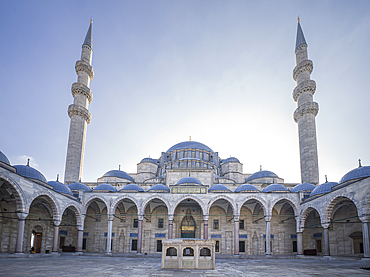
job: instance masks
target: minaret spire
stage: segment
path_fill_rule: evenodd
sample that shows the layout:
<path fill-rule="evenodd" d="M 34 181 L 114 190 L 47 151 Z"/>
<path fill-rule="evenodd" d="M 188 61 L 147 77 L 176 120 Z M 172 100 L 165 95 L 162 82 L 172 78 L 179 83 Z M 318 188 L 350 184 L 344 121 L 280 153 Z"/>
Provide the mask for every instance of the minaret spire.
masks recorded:
<path fill-rule="evenodd" d="M 319 182 L 318 162 L 316 133 L 315 118 L 318 112 L 318 104 L 312 100 L 316 89 L 316 82 L 310 79 L 310 75 L 313 69 L 313 64 L 311 60 L 308 60 L 307 45 L 300 23 L 298 18 L 297 34 L 295 51 L 296 59 L 296 66 L 293 71 L 293 78 L 297 83 L 297 85 L 293 92 L 293 98 L 297 103 L 297 108 L 294 113 L 294 119 L 297 124 L 298 122 L 300 154 L 301 170 L 301 178 L 302 183 L 309 183 L 318 184 Z"/>
<path fill-rule="evenodd" d="M 82 47 L 81 60 L 76 61 L 75 69 L 78 76 L 77 80 L 78 81 L 72 84 L 72 94 L 74 98 L 74 103 L 69 106 L 68 110 L 68 114 L 71 119 L 68 144 L 64 182 L 67 184 L 81 180 L 82 173 L 87 126 L 91 120 L 91 115 L 88 109 L 88 105 L 92 102 L 92 93 L 89 87 L 94 75 L 93 69 L 91 65 L 92 61 L 92 19 L 83 44 Z"/>

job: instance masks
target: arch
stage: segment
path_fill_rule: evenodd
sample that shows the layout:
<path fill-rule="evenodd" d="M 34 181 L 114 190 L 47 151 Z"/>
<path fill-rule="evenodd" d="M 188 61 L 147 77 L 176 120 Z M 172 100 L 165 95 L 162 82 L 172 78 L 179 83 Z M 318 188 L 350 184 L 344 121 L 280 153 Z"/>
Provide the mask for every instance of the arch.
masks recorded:
<path fill-rule="evenodd" d="M 103 197 L 97 195 L 93 195 L 87 199 L 83 204 L 82 210 L 81 213 L 83 215 L 87 214 L 86 213 L 88 208 L 92 201 L 96 200 L 96 199 L 100 200 L 106 205 L 107 209 L 107 213 L 109 213 L 109 207 L 110 207 L 107 202 Z"/>
<path fill-rule="evenodd" d="M 17 182 L 16 182 L 6 174 L 5 174 L 2 172 L 0 172 L 0 179 L 2 179 L 8 183 L 11 186 L 13 194 L 15 195 L 16 205 L 17 210 L 18 210 L 21 212 L 25 212 L 27 209 L 27 200 L 25 195 L 23 191 Z M 13 193 L 16 192 L 15 194 Z"/>
<path fill-rule="evenodd" d="M 368 189 L 366 193 L 364 198 L 363 199 L 362 208 L 363 206 L 362 213 L 363 215 L 367 215 L 370 214 L 370 189 Z"/>
<path fill-rule="evenodd" d="M 323 219 L 325 223 L 330 222 L 332 214 L 334 208 L 338 203 L 336 200 L 339 198 L 346 198 L 351 201 L 353 202 L 353 203 L 356 207 L 357 211 L 357 215 L 360 216 L 361 214 L 361 204 L 355 199 L 349 195 L 347 194 L 337 194 L 339 195 L 332 196 L 329 201 L 327 201 L 328 204 L 324 207 L 323 212 Z"/>
<path fill-rule="evenodd" d="M 61 220 L 62 218 L 62 217 L 66 209 L 70 208 L 75 214 L 77 223 L 77 225 L 81 225 L 83 223 L 81 215 L 81 212 L 79 207 L 73 203 L 71 203 L 67 205 L 61 210 Z"/>
<path fill-rule="evenodd" d="M 279 197 L 272 201 L 269 211 L 269 215 L 270 213 L 272 216 L 272 211 L 275 205 L 280 201 L 284 200 L 288 202 L 292 207 L 294 211 L 294 215 L 297 216 L 299 216 L 299 212 L 298 205 L 295 200 L 290 197 L 286 196 L 279 196 Z"/>
<path fill-rule="evenodd" d="M 110 213 L 114 214 L 118 205 L 122 200 L 127 199 L 131 200 L 135 205 L 137 209 L 138 213 L 139 213 L 141 205 L 140 204 L 134 197 L 125 194 L 117 198 L 112 204 L 111 209 L 112 209 Z"/>
<path fill-rule="evenodd" d="M 46 190 L 45 191 L 41 191 L 34 194 L 31 198 L 26 208 L 26 213 L 29 213 L 30 208 L 32 204 L 37 198 L 41 197 L 45 197 L 49 205 L 51 206 L 53 214 L 53 219 L 56 220 L 61 220 L 61 216 L 60 207 L 58 202 L 54 195 L 50 192 Z"/>
<path fill-rule="evenodd" d="M 168 211 L 170 210 L 170 204 L 166 199 L 161 196 L 157 195 L 154 195 L 148 198 L 143 201 L 141 206 L 140 209 L 140 214 L 144 214 L 146 206 L 150 203 L 149 202 L 155 199 L 161 200 L 166 206 Z"/>
<path fill-rule="evenodd" d="M 228 196 L 224 195 L 219 195 L 211 199 L 208 203 L 207 210 L 207 212 L 208 216 L 212 205 L 218 200 L 222 199 L 228 201 L 231 205 L 233 209 L 233 215 L 239 215 L 240 213 L 240 212 L 237 206 L 233 199 Z M 237 212 L 239 211 L 239 213 Z"/>
<path fill-rule="evenodd" d="M 248 201 L 250 200 L 254 200 L 258 201 L 262 208 L 265 216 L 266 216 L 268 211 L 267 209 L 267 205 L 265 201 L 261 198 L 257 196 L 253 195 L 243 198 L 243 199 L 240 205 L 239 204 L 238 214 L 240 214 L 241 209 L 244 204 Z"/>
<path fill-rule="evenodd" d="M 321 212 L 318 208 L 311 204 L 307 206 L 301 211 L 300 217 L 299 215 L 299 220 L 300 228 L 303 228 L 305 224 L 305 222 L 309 214 L 314 210 L 318 213 L 320 218 L 320 222 L 323 222 L 323 216 Z"/>
<path fill-rule="evenodd" d="M 183 201 L 187 199 L 190 199 L 195 201 L 201 207 L 203 215 L 207 215 L 206 214 L 205 212 L 207 211 L 205 207 L 203 202 L 199 198 L 192 195 L 184 195 L 179 199 L 171 206 L 169 214 L 174 214 L 175 211 L 178 205 Z"/>

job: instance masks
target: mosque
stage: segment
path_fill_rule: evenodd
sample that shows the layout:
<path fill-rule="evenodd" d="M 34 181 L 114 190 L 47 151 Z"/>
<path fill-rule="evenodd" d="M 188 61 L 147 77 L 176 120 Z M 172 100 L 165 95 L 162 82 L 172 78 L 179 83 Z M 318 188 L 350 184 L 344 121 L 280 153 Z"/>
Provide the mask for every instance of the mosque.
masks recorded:
<path fill-rule="evenodd" d="M 332 256 L 357 256 L 364 259 L 370 259 L 369 223 L 370 219 L 370 166 L 361 166 L 351 170 L 336 182 L 319 182 L 315 118 L 318 112 L 318 104 L 312 100 L 317 85 L 310 77 L 314 63 L 308 59 L 307 45 L 301 26 L 298 20 L 295 51 L 296 65 L 293 71 L 293 78 L 297 84 L 293 91 L 293 100 L 298 103 L 293 118 L 298 125 L 301 171 L 300 183 L 285 183 L 283 177 L 264 169 L 254 173 L 244 173 L 242 163 L 235 157 L 223 159 L 212 149 L 204 144 L 189 140 L 170 147 L 157 158 L 143 158 L 137 165 L 137 172 L 129 174 L 120 169 L 108 171 L 92 183 L 81 180 L 87 127 L 91 119 L 88 107 L 94 97 L 89 87 L 94 75 L 92 65 L 92 21 L 89 27 L 82 49 L 81 59 L 76 62 L 77 82 L 73 83 L 71 90 L 75 102 L 68 107 L 70 126 L 64 183 L 58 181 L 47 181 L 43 174 L 30 165 L 12 165 L 4 153 L 0 152 L 0 252 L 20 256 L 33 253 L 59 253 L 63 251 L 73 251 L 77 254 L 98 253 L 113 255 L 128 253 L 141 255 L 162 253 L 162 240 L 174 238 L 198 238 L 215 240 L 215 255 L 253 256 L 258 255 L 320 255 L 328 259 Z M 177 256 L 176 251 L 168 251 L 167 256 Z"/>

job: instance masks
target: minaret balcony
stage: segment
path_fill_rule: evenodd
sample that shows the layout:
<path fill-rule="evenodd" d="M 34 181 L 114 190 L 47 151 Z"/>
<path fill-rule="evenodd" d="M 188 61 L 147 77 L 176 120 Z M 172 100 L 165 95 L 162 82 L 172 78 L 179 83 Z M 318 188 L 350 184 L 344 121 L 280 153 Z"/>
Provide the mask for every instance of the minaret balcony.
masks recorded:
<path fill-rule="evenodd" d="M 297 124 L 299 120 L 299 119 L 305 115 L 309 114 L 313 114 L 315 116 L 317 115 L 319 108 L 318 103 L 314 102 L 308 102 L 310 103 L 305 103 L 300 106 L 295 110 L 294 115 L 294 120 Z"/>
<path fill-rule="evenodd" d="M 316 84 L 314 80 L 306 80 L 297 85 L 293 91 L 293 98 L 295 102 L 297 102 L 299 97 L 302 93 L 309 92 L 312 96 L 315 92 L 316 88 Z"/>
<path fill-rule="evenodd" d="M 90 80 L 92 80 L 94 76 L 94 72 L 92 66 L 85 62 L 86 61 L 79 60 L 76 62 L 75 69 L 77 74 L 79 74 L 79 72 L 83 72 L 87 74 L 90 78 Z"/>
<path fill-rule="evenodd" d="M 308 71 L 310 75 L 313 69 L 313 62 L 310 60 L 305 60 L 301 62 L 294 68 L 293 73 L 293 78 L 296 82 L 297 81 L 298 75 L 302 73 L 303 72 Z"/>
<path fill-rule="evenodd" d="M 90 88 L 83 84 L 76 82 L 72 84 L 72 88 L 71 89 L 73 97 L 74 97 L 78 94 L 80 94 L 84 96 L 88 99 L 89 103 L 89 105 L 92 101 L 93 95 L 90 89 Z"/>
<path fill-rule="evenodd" d="M 68 108 L 68 114 L 70 118 L 75 117 L 73 116 L 78 116 L 84 118 L 88 125 L 91 121 L 91 113 L 85 108 L 81 106 L 73 104 L 71 104 Z"/>

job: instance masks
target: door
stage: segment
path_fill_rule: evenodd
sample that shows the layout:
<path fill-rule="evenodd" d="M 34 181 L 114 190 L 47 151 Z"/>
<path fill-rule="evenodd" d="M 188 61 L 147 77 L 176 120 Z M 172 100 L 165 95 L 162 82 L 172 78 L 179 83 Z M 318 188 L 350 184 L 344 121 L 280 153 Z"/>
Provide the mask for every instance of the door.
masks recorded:
<path fill-rule="evenodd" d="M 195 238 L 195 234 L 196 226 L 195 221 L 191 215 L 188 215 L 184 217 L 181 224 L 181 238 Z"/>
<path fill-rule="evenodd" d="M 42 235 L 42 233 L 36 233 L 35 236 L 35 251 L 36 253 L 40 253 L 41 251 Z"/>

